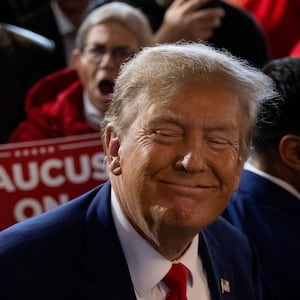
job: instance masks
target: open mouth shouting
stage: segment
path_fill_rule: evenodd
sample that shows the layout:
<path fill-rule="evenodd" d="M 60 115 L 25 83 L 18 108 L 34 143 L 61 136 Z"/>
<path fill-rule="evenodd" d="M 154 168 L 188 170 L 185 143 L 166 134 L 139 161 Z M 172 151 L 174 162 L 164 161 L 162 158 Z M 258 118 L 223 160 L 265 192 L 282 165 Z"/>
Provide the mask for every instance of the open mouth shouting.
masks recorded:
<path fill-rule="evenodd" d="M 101 80 L 99 84 L 99 87 L 101 94 L 105 95 L 109 95 L 113 93 L 114 87 L 114 81 L 105 79 L 103 80 Z"/>

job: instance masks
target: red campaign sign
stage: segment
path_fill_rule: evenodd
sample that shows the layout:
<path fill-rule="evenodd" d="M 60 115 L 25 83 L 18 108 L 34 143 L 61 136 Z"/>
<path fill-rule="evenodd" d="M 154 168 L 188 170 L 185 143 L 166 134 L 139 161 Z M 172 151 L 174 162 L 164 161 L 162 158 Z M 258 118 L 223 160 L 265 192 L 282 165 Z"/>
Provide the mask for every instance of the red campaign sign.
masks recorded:
<path fill-rule="evenodd" d="M 1 230 L 15 223 L 47 211 L 76 197 L 107 180 L 106 167 L 104 161 L 104 154 L 99 133 L 81 135 L 61 138 L 19 143 L 5 144 L 0 146 L 0 230 Z"/>

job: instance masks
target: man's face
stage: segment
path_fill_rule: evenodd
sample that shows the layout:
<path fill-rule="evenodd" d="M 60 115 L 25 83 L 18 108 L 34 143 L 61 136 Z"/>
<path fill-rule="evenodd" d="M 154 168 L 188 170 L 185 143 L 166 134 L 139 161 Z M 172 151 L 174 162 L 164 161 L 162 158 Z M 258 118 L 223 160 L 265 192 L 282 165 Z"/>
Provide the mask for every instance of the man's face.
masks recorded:
<path fill-rule="evenodd" d="M 115 152 L 120 163 L 121 170 L 112 174 L 111 180 L 124 212 L 130 221 L 148 240 L 154 241 L 163 231 L 163 235 L 180 234 L 181 228 L 195 235 L 204 227 L 211 223 L 221 214 L 228 203 L 232 194 L 237 188 L 242 168 L 242 160 L 240 156 L 240 140 L 242 132 L 241 125 L 242 119 L 238 97 L 222 87 L 205 86 L 198 83 L 188 86 L 169 102 L 165 103 L 157 102 L 143 108 L 135 120 L 129 127 L 125 134 L 116 139 L 111 139 L 111 144 L 108 153 Z"/>
<path fill-rule="evenodd" d="M 119 22 L 113 21 L 109 21 L 93 27 L 88 33 L 83 53 L 74 52 L 74 63 L 82 83 L 87 93 L 92 104 L 101 111 L 104 112 L 107 110 L 113 90 L 115 80 L 119 71 L 121 63 L 129 57 L 133 53 L 139 49 L 139 45 L 136 35 Z"/>

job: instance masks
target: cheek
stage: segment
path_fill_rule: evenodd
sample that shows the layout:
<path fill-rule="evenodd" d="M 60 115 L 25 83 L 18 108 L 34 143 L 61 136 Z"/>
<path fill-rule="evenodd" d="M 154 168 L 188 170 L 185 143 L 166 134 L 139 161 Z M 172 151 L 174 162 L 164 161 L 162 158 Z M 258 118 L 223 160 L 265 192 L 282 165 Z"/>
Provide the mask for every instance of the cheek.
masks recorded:
<path fill-rule="evenodd" d="M 228 168 L 228 172 L 227 172 L 223 175 L 224 181 L 225 182 L 226 182 L 229 195 L 230 198 L 232 194 L 232 193 L 236 191 L 239 185 L 240 178 L 241 174 L 241 170 L 240 166 L 235 163 L 235 165 Z"/>
<path fill-rule="evenodd" d="M 157 161 L 159 161 L 160 157 L 160 152 L 156 149 L 157 147 L 150 143 L 141 143 L 138 141 L 130 141 L 130 143 L 124 143 L 120 148 L 120 152 L 119 152 L 121 160 L 120 160 L 124 167 L 125 168 L 131 170 L 135 170 L 138 172 L 142 172 L 143 170 L 149 172 L 149 168 L 150 169 L 155 166 Z"/>
<path fill-rule="evenodd" d="M 122 176 L 122 181 L 124 181 L 124 187 L 129 186 L 133 191 L 137 187 L 141 186 L 141 181 L 147 169 L 147 153 L 144 153 L 143 149 L 137 146 L 134 146 L 135 143 L 131 143 L 131 144 L 128 148 L 126 144 L 120 147 L 119 151 L 120 161 Z"/>
<path fill-rule="evenodd" d="M 211 161 L 215 166 L 214 168 L 215 172 L 219 178 L 219 180 L 225 184 L 228 188 L 229 189 L 235 189 L 239 181 L 239 178 L 241 174 L 243 163 L 241 159 L 239 159 L 237 153 L 233 152 L 234 153 L 230 153 L 227 155 L 216 155 Z"/>
<path fill-rule="evenodd" d="M 239 185 L 242 172 L 243 168 L 244 162 L 241 158 L 239 162 L 239 163 L 235 171 L 234 178 L 233 188 L 235 192 L 238 189 Z"/>
<path fill-rule="evenodd" d="M 153 192 L 155 182 L 155 178 L 157 174 L 163 169 L 166 164 L 164 157 L 156 148 L 149 145 L 150 146 L 136 147 L 127 148 L 125 152 L 121 150 L 121 161 L 122 176 L 123 186 L 127 188 L 129 193 L 133 196 L 133 193 L 135 196 L 138 203 L 140 199 L 147 199 Z"/>
<path fill-rule="evenodd" d="M 80 69 L 78 70 L 77 71 L 80 78 L 81 83 L 85 86 L 87 86 L 95 77 L 96 71 L 93 69 L 96 69 L 89 66 L 85 65 L 82 64 Z"/>

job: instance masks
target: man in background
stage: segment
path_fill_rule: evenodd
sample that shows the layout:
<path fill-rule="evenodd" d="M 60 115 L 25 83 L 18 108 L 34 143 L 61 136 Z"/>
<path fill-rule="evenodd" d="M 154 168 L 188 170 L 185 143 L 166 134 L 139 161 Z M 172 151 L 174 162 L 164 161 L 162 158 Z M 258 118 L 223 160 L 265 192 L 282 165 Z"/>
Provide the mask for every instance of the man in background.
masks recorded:
<path fill-rule="evenodd" d="M 233 196 L 230 204 L 224 214 L 226 218 L 242 231 L 254 242 L 259 255 L 265 281 L 269 289 L 270 295 L 265 299 L 280 300 L 284 299 L 295 300 L 299 298 L 298 280 L 300 276 L 300 262 L 299 258 L 300 248 L 300 125 L 299 117 L 300 105 L 300 58 L 283 58 L 272 61 L 263 68 L 264 72 L 273 79 L 281 96 L 270 100 L 264 103 L 258 115 L 253 137 L 253 149 L 249 160 L 245 165 L 238 191 Z"/>
<path fill-rule="evenodd" d="M 129 4 L 142 10 L 147 17 L 155 34 L 154 38 L 156 43 L 174 42 L 183 40 L 196 41 L 206 41 L 213 46 L 221 49 L 225 48 L 234 55 L 247 60 L 258 67 L 262 67 L 269 59 L 269 50 L 263 33 L 253 17 L 246 11 L 221 0 L 122 0 Z M 116 0 L 92 0 L 87 11 L 105 3 L 114 1 Z"/>
<path fill-rule="evenodd" d="M 91 12 L 82 23 L 77 33 L 75 48 L 72 54 L 75 68 L 66 68 L 53 73 L 41 79 L 29 92 L 26 99 L 26 109 L 27 119 L 17 127 L 10 137 L 10 142 L 18 142 L 54 138 L 96 132 L 100 131 L 100 123 L 108 107 L 116 78 L 121 64 L 142 47 L 152 45 L 153 41 L 153 35 L 149 24 L 145 16 L 135 8 L 124 3 L 115 2 L 99 7 Z"/>

